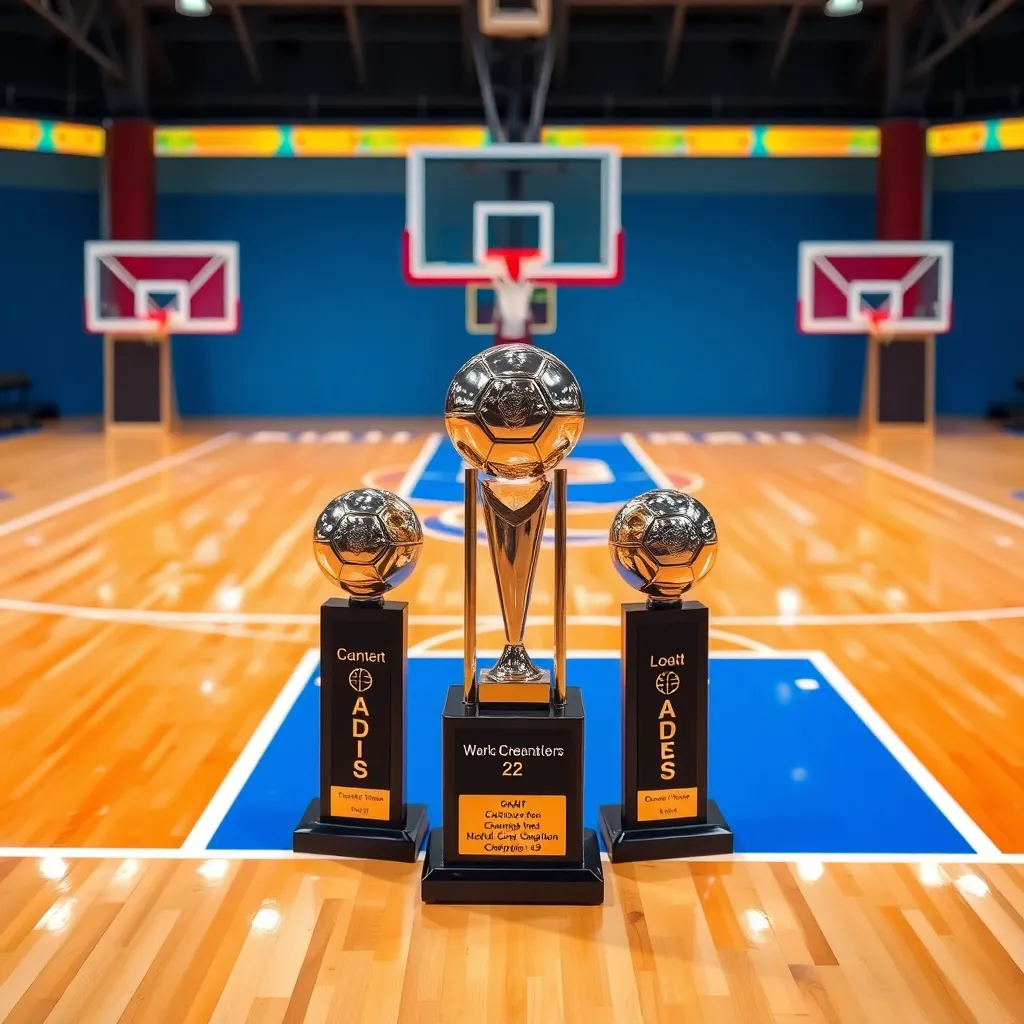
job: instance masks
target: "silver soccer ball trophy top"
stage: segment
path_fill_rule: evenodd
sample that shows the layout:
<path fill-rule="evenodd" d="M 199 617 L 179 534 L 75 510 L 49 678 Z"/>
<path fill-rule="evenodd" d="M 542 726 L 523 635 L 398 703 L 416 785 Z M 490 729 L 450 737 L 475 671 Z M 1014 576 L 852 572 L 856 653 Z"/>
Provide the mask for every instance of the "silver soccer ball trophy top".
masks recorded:
<path fill-rule="evenodd" d="M 423 536 L 420 522 L 415 512 L 407 502 L 391 492 L 374 488 L 361 488 L 348 491 L 332 500 L 317 518 L 313 534 L 313 543 L 316 561 L 326 577 L 358 600 L 379 601 L 386 592 L 397 586 L 411 574 L 422 549 Z"/>
<path fill-rule="evenodd" d="M 515 343 L 495 346 L 473 357 L 459 369 L 448 390 L 445 411 L 446 428 L 455 448 L 464 459 L 480 471 L 504 479 L 538 478 L 569 454 L 582 432 L 584 415 L 582 395 L 576 377 L 557 357 L 532 345 Z"/>
<path fill-rule="evenodd" d="M 683 595 L 710 572 L 717 554 L 718 538 L 714 520 L 704 505 L 691 496 L 678 490 L 660 489 L 646 492 L 628 501 L 616 514 L 609 533 L 609 550 L 617 572 L 631 586 L 648 596 L 648 605 L 677 604 Z"/>

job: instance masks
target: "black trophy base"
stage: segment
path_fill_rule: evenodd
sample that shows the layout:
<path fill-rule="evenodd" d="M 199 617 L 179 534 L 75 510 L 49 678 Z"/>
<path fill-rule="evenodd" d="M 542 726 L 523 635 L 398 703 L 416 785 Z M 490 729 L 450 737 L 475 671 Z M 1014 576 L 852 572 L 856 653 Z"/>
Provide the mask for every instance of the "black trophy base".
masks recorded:
<path fill-rule="evenodd" d="M 732 854 L 734 850 L 734 837 L 715 801 L 708 800 L 708 822 L 701 824 L 695 823 L 645 828 L 641 827 L 625 829 L 622 822 L 622 809 L 620 805 L 603 805 L 600 809 L 600 831 L 611 862 L 628 862 L 723 855 Z"/>
<path fill-rule="evenodd" d="M 315 798 L 310 802 L 300 823 L 293 832 L 293 852 L 329 856 L 407 862 L 415 862 L 428 828 L 426 805 L 408 804 L 404 825 L 400 828 L 395 827 L 320 821 L 320 798 Z"/>
<path fill-rule="evenodd" d="M 424 903 L 493 905 L 504 904 L 533 905 L 571 905 L 594 906 L 602 904 L 604 897 L 604 881 L 598 840 L 593 830 L 584 829 L 584 855 L 582 864 L 472 864 L 444 865 L 442 829 L 436 827 L 430 833 L 421 882 L 421 897 Z"/>

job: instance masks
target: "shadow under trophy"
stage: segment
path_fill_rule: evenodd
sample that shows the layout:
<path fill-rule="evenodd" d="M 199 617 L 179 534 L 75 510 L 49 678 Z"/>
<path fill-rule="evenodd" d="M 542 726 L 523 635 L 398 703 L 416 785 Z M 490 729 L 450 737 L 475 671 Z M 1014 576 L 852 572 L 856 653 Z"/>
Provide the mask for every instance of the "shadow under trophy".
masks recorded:
<path fill-rule="evenodd" d="M 470 466 L 465 471 L 464 677 L 462 686 L 450 686 L 443 712 L 443 827 L 430 832 L 420 892 L 425 903 L 598 905 L 603 901 L 604 882 L 596 834 L 583 828 L 584 708 L 580 689 L 566 684 L 566 471 L 555 467 L 569 454 L 582 432 L 584 415 L 581 392 L 573 373 L 553 355 L 528 344 L 505 344 L 476 355 L 459 370 L 447 393 L 445 423 L 455 448 Z M 554 473 L 554 673 L 536 667 L 522 643 L 552 487 L 550 472 Z M 476 626 L 476 572 L 478 488 L 505 631 L 505 646 L 496 664 L 477 673 Z"/>
<path fill-rule="evenodd" d="M 327 600 L 321 607 L 320 758 L 320 796 L 312 800 L 293 834 L 294 852 L 415 862 L 428 827 L 426 806 L 406 803 L 405 742 L 408 604 L 383 600 L 383 595 L 410 576 L 422 548 L 422 529 L 414 510 L 400 497 L 382 489 L 354 489 L 332 500 L 317 519 L 313 538 L 316 561 L 325 575 L 351 596 Z"/>
<path fill-rule="evenodd" d="M 688 494 L 668 489 L 649 491 L 627 502 L 616 515 L 609 533 L 609 550 L 620 577 L 647 596 L 647 602 L 622 605 L 623 804 L 601 806 L 599 827 L 612 862 L 726 854 L 733 853 L 733 834 L 707 792 L 709 655 L 708 607 L 697 601 L 683 601 L 681 596 L 710 572 L 717 553 L 718 539 L 715 523 L 707 509 Z"/>

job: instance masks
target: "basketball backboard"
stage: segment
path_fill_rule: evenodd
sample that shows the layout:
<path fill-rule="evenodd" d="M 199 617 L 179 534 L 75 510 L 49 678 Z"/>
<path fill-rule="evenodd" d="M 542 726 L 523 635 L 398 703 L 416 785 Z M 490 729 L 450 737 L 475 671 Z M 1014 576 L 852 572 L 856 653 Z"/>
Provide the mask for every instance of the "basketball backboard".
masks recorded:
<path fill-rule="evenodd" d="M 493 335 L 495 331 L 496 294 L 493 286 L 489 284 L 473 283 L 466 286 L 466 329 L 470 335 Z M 542 284 L 534 288 L 531 304 L 530 332 L 533 336 L 554 334 L 557 324 L 557 285 Z"/>
<path fill-rule="evenodd" d="M 530 275 L 540 282 L 566 284 L 617 284 L 622 274 L 621 190 L 619 152 L 613 147 L 556 148 L 537 144 L 500 144 L 479 149 L 412 147 L 407 157 L 406 218 L 403 259 L 406 279 L 412 284 L 465 284 L 491 281 L 494 269 L 488 265 L 488 255 L 509 251 L 538 253 L 544 268 Z"/>
<path fill-rule="evenodd" d="M 811 334 L 866 334 L 873 322 L 883 318 L 887 335 L 920 335 L 944 333 L 951 329 L 952 305 L 952 244 L 948 242 L 873 241 L 869 242 L 805 242 L 800 244 L 798 283 L 800 331 Z"/>
<path fill-rule="evenodd" d="M 212 334 L 237 332 L 239 320 L 239 265 L 237 244 L 216 242 L 92 241 L 85 245 L 85 290 L 86 330 L 97 334 L 150 334 L 162 319 L 173 334 Z"/>

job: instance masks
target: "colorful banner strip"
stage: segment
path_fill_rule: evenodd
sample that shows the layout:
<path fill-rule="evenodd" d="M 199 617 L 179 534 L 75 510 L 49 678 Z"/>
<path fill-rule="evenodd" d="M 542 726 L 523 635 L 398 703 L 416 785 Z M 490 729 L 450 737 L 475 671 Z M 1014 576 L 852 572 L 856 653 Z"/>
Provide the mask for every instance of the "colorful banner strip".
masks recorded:
<path fill-rule="evenodd" d="M 554 146 L 618 145 L 623 157 L 734 157 L 872 157 L 878 154 L 879 133 L 876 127 L 810 126 L 596 127 L 554 127 L 543 129 L 542 142 Z"/>
<path fill-rule="evenodd" d="M 474 126 L 435 126 L 387 127 L 282 125 L 278 126 L 209 126 L 162 128 L 156 130 L 155 150 L 159 157 L 404 157 L 411 145 L 426 145 L 479 148 L 488 144 L 489 137 L 485 128 Z"/>
<path fill-rule="evenodd" d="M 34 152 L 47 152 L 94 157 L 99 157 L 104 153 L 105 135 L 103 128 L 94 125 L 0 117 L 0 149 Z"/>
<path fill-rule="evenodd" d="M 931 126 L 927 134 L 928 153 L 933 156 L 948 156 L 1024 149 L 1024 118 L 995 120 Z"/>
<path fill-rule="evenodd" d="M 347 157 L 402 158 L 414 144 L 476 149 L 490 144 L 488 130 L 479 126 L 216 125 L 157 127 L 155 147 L 158 157 L 194 158 Z M 613 145 L 627 158 L 687 157 L 692 158 L 849 158 L 878 156 L 879 132 L 874 126 L 736 126 L 555 126 L 544 129 L 541 141 L 547 146 Z M 105 129 L 96 125 L 0 117 L 0 149 L 99 157 L 104 153 Z M 1024 149 L 1024 117 L 933 126 L 927 130 L 928 151 L 933 157 Z"/>

